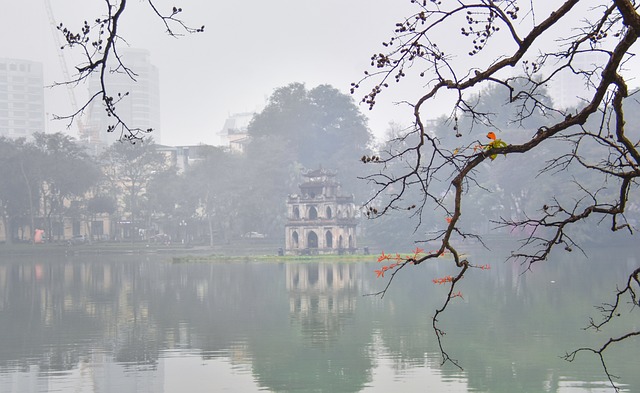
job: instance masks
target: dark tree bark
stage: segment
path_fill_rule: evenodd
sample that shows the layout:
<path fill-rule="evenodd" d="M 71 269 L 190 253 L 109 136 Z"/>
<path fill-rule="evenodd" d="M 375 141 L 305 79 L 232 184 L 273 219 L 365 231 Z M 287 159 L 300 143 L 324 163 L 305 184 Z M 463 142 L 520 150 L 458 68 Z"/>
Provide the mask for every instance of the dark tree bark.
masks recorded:
<path fill-rule="evenodd" d="M 119 34 L 118 29 L 128 4 L 126 0 L 104 0 L 105 6 L 104 15 L 86 19 L 80 30 L 75 30 L 60 23 L 58 29 L 64 38 L 64 44 L 60 50 L 74 50 L 80 53 L 86 61 L 76 66 L 76 73 L 71 80 L 59 83 L 55 85 L 77 85 L 96 74 L 99 79 L 99 90 L 90 92 L 90 97 L 78 108 L 74 108 L 75 112 L 67 115 L 57 115 L 53 118 L 69 120 L 69 127 L 73 121 L 84 113 L 94 101 L 101 101 L 107 113 L 113 120 L 104 132 L 117 132 L 120 136 L 120 140 L 136 141 L 142 139 L 144 135 L 153 131 L 152 129 L 144 129 L 132 124 L 128 124 L 119 116 L 117 107 L 120 102 L 128 98 L 130 92 L 112 94 L 105 77 L 110 73 L 116 73 L 125 74 L 133 80 L 137 77 L 136 72 L 124 63 L 118 51 L 119 45 L 126 42 Z M 182 12 L 182 8 L 174 7 L 166 12 L 160 11 L 153 0 L 146 0 L 151 10 L 160 20 L 166 29 L 166 33 L 173 37 L 179 37 L 183 33 L 199 33 L 204 31 L 204 26 L 197 28 L 190 27 L 179 17 Z"/>
<path fill-rule="evenodd" d="M 363 162 L 381 166 L 380 170 L 365 178 L 379 189 L 368 205 L 367 214 L 372 219 L 394 210 L 412 210 L 419 218 L 426 208 L 439 210 L 447 225 L 425 241 L 437 241 L 437 250 L 410 257 L 392 265 L 390 279 L 379 295 L 385 295 L 395 274 L 408 265 L 418 265 L 449 251 L 458 270 L 448 281 L 451 290 L 442 307 L 434 312 L 433 325 L 445 361 L 453 362 L 442 345 L 443 331 L 438 324 L 438 318 L 454 298 L 460 281 L 476 264 L 459 253 L 459 241 L 472 236 L 482 241 L 480 236 L 466 231 L 463 213 L 469 192 L 486 187 L 479 179 L 479 174 L 496 159 L 515 160 L 516 156 L 527 156 L 532 166 L 521 169 L 529 172 L 537 163 L 536 153 L 562 145 L 539 169 L 538 177 L 551 177 L 558 173 L 571 172 L 573 191 L 577 197 L 571 200 L 554 193 L 545 195 L 548 203 L 519 217 L 502 217 L 494 223 L 501 227 L 526 230 L 520 247 L 510 257 L 528 269 L 535 263 L 547 260 L 554 249 L 561 245 L 567 252 L 581 248 L 571 232 L 580 224 L 593 225 L 591 219 L 608 220 L 611 231 L 624 230 L 633 234 L 633 226 L 626 216 L 631 198 L 637 194 L 640 169 L 638 126 L 627 122 L 625 110 L 638 102 L 627 86 L 635 71 L 631 63 L 640 28 L 640 17 L 635 0 L 619 0 L 591 3 L 575 0 L 558 3 L 503 1 L 410 1 L 416 5 L 416 13 L 399 22 L 391 39 L 384 43 L 384 51 L 373 55 L 371 61 L 372 70 L 351 86 L 354 94 L 364 85 L 374 85 L 361 101 L 372 108 L 394 83 L 410 83 L 424 88 L 422 95 L 410 104 L 414 110 L 413 126 L 396 138 L 397 145 L 375 155 L 363 158 Z M 565 108 L 544 95 L 545 89 L 567 79 L 583 85 L 583 92 L 575 107 Z M 591 323 L 591 327 L 599 329 L 615 315 L 623 296 L 638 307 L 638 269 L 630 274 L 627 286 L 619 291 L 616 303 L 604 309 L 607 315 L 602 323 Z M 505 104 L 488 111 L 479 109 L 479 95 L 486 87 L 504 90 Z M 435 104 L 449 103 L 448 133 L 437 132 L 427 118 Z M 512 139 L 495 120 L 504 110 L 513 113 L 509 127 L 521 128 L 522 132 Z M 612 345 L 640 334 L 634 331 L 622 337 L 613 338 L 599 350 L 593 350 L 599 355 Z M 421 189 L 421 203 L 414 204 L 405 198 L 409 188 Z M 404 172 L 389 173 L 386 169 L 399 160 L 409 164 Z M 534 115 L 544 115 L 545 120 L 532 129 L 522 126 Z M 613 387 L 617 389 L 610 372 L 604 367 Z M 451 40 L 452 33 L 460 35 L 454 44 Z M 572 360 L 579 350 L 566 356 Z M 594 175 L 603 182 L 590 181 Z M 554 9 L 542 10 L 546 5 Z"/>

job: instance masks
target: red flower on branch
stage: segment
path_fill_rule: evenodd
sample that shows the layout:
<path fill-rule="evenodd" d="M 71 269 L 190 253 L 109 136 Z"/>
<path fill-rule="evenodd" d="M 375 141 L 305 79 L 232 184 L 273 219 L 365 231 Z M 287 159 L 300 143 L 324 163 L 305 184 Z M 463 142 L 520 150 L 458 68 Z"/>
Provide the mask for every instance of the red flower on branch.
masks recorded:
<path fill-rule="evenodd" d="M 448 275 L 441 278 L 432 279 L 435 284 L 443 284 L 451 282 L 453 282 L 454 278 L 452 276 Z"/>
<path fill-rule="evenodd" d="M 384 253 L 384 251 L 383 250 L 381 254 L 378 258 L 377 262 L 381 262 L 385 260 L 389 260 L 391 257 L 391 256 Z"/>

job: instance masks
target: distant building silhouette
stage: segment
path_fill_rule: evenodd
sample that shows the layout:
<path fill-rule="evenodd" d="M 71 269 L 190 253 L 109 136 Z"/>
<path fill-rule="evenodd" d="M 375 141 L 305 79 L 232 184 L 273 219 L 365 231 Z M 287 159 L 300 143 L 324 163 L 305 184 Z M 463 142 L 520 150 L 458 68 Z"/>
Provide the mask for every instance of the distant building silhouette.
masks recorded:
<path fill-rule="evenodd" d="M 556 75 L 549 85 L 549 92 L 555 106 L 559 108 L 566 109 L 576 107 L 585 99 L 590 99 L 596 87 L 587 82 L 585 75 L 581 74 L 577 74 L 569 69 L 565 69 L 564 71 Z M 602 64 L 606 64 L 607 56 L 600 52 L 589 52 L 576 55 L 572 60 L 572 65 L 573 69 L 589 73 L 591 72 L 595 75 L 600 75 Z M 593 78 L 592 83 L 597 83 L 597 78 Z"/>
<path fill-rule="evenodd" d="M 254 112 L 245 112 L 243 113 L 238 113 L 230 115 L 227 119 L 222 129 L 219 133 L 221 145 L 227 147 L 232 151 L 243 152 L 245 145 L 249 142 L 248 127 L 254 115 Z"/>
<path fill-rule="evenodd" d="M 45 132 L 45 126 L 43 67 L 41 63 L 26 60 L 2 58 L 0 62 L 0 136 L 11 138 L 28 137 L 37 132 Z"/>
<path fill-rule="evenodd" d="M 124 95 L 130 93 L 116 104 L 116 111 L 129 127 L 145 129 L 151 128 L 154 130 L 152 134 L 155 143 L 161 143 L 160 105 L 159 90 L 159 73 L 157 67 L 151 63 L 151 56 L 148 50 L 127 48 L 120 50 L 120 55 L 124 64 L 136 74 L 131 77 L 122 71 L 107 73 L 106 78 L 108 92 L 116 99 L 118 94 Z M 90 105 L 88 119 L 80 133 L 80 139 L 91 145 L 96 145 L 103 147 L 110 145 L 121 137 L 120 129 L 111 133 L 107 132 L 108 126 L 114 122 L 113 118 L 108 116 L 101 100 L 97 99 Z M 100 81 L 97 74 L 89 79 L 89 90 L 92 94 L 101 89 L 99 85 Z"/>
<path fill-rule="evenodd" d="M 178 173 L 182 173 L 195 162 L 203 160 L 211 146 L 202 144 L 200 145 L 192 145 L 168 146 L 156 144 L 156 149 L 165 155 L 168 165 L 175 167 Z"/>

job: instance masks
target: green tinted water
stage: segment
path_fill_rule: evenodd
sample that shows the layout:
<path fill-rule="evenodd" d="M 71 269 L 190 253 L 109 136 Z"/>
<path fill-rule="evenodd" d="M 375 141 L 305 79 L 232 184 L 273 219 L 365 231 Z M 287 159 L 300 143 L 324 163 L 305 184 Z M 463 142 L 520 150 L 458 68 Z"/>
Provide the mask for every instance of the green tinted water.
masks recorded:
<path fill-rule="evenodd" d="M 578 347 L 603 343 L 608 337 L 640 326 L 638 312 L 622 316 L 616 327 L 600 333 L 582 330 L 590 316 L 599 316 L 593 306 L 612 299 L 614 289 L 640 261 L 631 248 L 592 251 L 588 260 L 577 254 L 563 254 L 523 275 L 520 266 L 508 264 L 481 250 L 470 250 L 478 263 L 492 263 L 489 271 L 475 270 L 462 281 L 462 295 L 439 321 L 446 331 L 445 350 L 463 366 L 463 371 L 442 362 L 431 326 L 432 311 L 441 304 L 447 288 L 432 284 L 432 279 L 450 273 L 447 261 L 403 271 L 383 299 L 363 295 L 380 290 L 385 282 L 374 277 L 375 262 L 341 262 L 337 260 L 299 263 L 255 262 L 174 263 L 162 256 L 18 257 L 0 259 L 0 392 L 256 392 L 589 392 L 612 391 L 596 359 L 584 353 L 570 364 L 559 356 Z M 620 386 L 631 392 L 640 389 L 639 339 L 613 349 L 607 357 L 612 371 L 621 377 Z"/>

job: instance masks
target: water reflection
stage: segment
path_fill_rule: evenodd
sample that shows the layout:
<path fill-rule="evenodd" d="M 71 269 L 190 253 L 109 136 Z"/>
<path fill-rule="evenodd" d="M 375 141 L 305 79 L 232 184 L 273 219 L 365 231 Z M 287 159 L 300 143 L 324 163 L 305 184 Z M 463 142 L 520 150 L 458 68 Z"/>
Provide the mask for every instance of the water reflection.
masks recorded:
<path fill-rule="evenodd" d="M 23 392 L 177 392 L 220 391 L 337 392 L 440 391 L 463 392 L 574 392 L 597 391 L 607 386 L 595 360 L 586 356 L 571 365 L 557 358 L 566 350 L 603 340 L 601 336 L 579 330 L 594 313 L 593 306 L 612 294 L 614 278 L 618 283 L 638 261 L 632 250 L 596 251 L 588 265 L 578 259 L 543 265 L 533 274 L 522 275 L 518 266 L 495 264 L 490 272 L 468 276 L 462 288 L 466 295 L 442 318 L 448 349 L 465 367 L 465 371 L 440 366 L 437 345 L 430 328 L 432 312 L 442 298 L 445 288 L 430 284 L 432 278 L 448 273 L 440 266 L 427 266 L 399 276 L 385 299 L 361 296 L 379 289 L 383 282 L 374 278 L 372 263 L 268 263 L 250 262 L 174 264 L 159 257 L 117 256 L 49 258 L 45 261 L 17 258 L 0 261 L 0 391 Z M 611 365 L 629 386 L 639 386 L 637 341 L 615 353 Z M 583 272 L 587 267 L 593 274 L 585 277 Z"/>
<path fill-rule="evenodd" d="M 318 263 L 320 264 L 287 264 L 285 269 L 286 279 L 286 286 L 289 297 L 289 310 L 293 324 L 297 326 L 310 345 L 315 346 L 325 346 L 332 345 L 338 340 L 338 335 L 347 321 L 352 317 L 356 310 L 357 294 L 362 293 L 361 288 L 356 278 L 356 265 L 352 264 Z"/>

